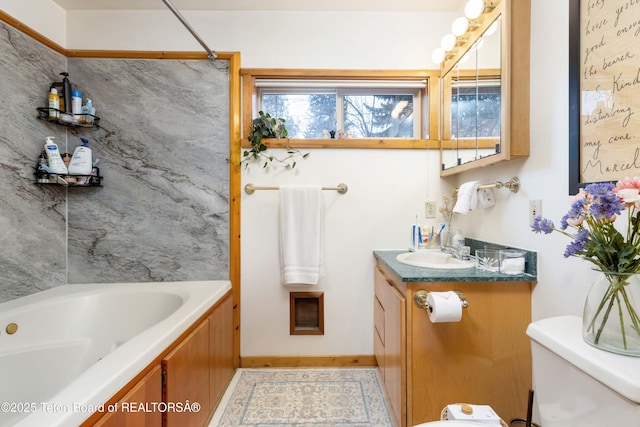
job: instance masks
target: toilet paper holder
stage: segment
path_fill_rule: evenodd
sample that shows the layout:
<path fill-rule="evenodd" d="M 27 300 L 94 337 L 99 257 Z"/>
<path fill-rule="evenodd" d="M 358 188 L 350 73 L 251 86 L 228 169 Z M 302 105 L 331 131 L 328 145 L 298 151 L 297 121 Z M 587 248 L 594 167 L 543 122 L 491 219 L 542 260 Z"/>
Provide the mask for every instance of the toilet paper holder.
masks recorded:
<path fill-rule="evenodd" d="M 430 306 L 428 302 L 428 297 L 429 291 L 422 290 L 418 290 L 414 295 L 414 302 L 417 306 L 426 310 L 430 312 Z M 469 303 L 462 291 L 453 290 L 457 294 L 460 299 L 462 307 L 468 309 Z"/>

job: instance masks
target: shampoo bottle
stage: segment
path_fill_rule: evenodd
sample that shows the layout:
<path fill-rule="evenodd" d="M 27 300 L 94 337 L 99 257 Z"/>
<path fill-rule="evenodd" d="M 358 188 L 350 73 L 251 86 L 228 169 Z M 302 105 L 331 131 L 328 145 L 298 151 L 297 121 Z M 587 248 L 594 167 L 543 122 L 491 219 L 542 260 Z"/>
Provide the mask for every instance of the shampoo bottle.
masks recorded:
<path fill-rule="evenodd" d="M 77 122 L 79 118 L 82 111 L 82 92 L 78 90 L 73 90 L 72 93 L 72 104 L 73 122 Z"/>
<path fill-rule="evenodd" d="M 87 146 L 88 140 L 84 138 L 81 138 L 83 144 L 76 147 L 72 156 L 69 166 L 69 174 L 74 175 L 90 175 L 92 170 L 92 156 L 91 149 Z"/>
<path fill-rule="evenodd" d="M 49 120 L 55 121 L 60 118 L 60 100 L 56 88 L 51 88 L 48 105 L 49 111 Z"/>
<path fill-rule="evenodd" d="M 62 82 L 53 82 L 50 87 L 50 89 L 54 89 L 55 88 L 59 97 L 60 105 L 60 111 L 64 111 L 65 110 L 64 103 L 63 98 L 64 100 L 63 91 L 64 91 Z"/>
<path fill-rule="evenodd" d="M 53 141 L 54 137 L 50 136 L 46 138 L 46 142 L 44 147 L 47 154 L 48 164 L 50 169 L 55 173 L 64 175 L 68 173 L 61 156 L 59 150 L 57 146 Z"/>

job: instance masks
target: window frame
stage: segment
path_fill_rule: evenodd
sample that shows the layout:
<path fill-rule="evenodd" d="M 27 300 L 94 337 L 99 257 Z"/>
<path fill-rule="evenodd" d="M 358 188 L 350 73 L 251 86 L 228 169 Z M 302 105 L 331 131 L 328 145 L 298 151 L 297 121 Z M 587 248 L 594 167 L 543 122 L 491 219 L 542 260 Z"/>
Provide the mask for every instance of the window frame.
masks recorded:
<path fill-rule="evenodd" d="M 250 147 L 247 137 L 258 101 L 258 95 L 259 91 L 255 83 L 257 78 L 281 79 L 346 80 L 415 80 L 420 79 L 426 81 L 426 87 L 420 91 L 421 112 L 426 108 L 428 112 L 427 124 L 422 123 L 426 114 L 421 113 L 420 122 L 420 134 L 418 138 L 407 139 L 403 138 L 353 138 L 331 139 L 320 138 L 306 139 L 286 139 L 288 145 L 295 148 L 418 148 L 439 149 L 439 84 L 440 70 L 318 70 L 308 69 L 241 69 L 242 85 L 242 134 L 241 143 L 242 147 Z M 282 148 L 286 145 L 284 140 L 271 139 L 265 141 L 268 148 Z M 423 138 L 425 126 L 428 126 L 430 139 Z"/>

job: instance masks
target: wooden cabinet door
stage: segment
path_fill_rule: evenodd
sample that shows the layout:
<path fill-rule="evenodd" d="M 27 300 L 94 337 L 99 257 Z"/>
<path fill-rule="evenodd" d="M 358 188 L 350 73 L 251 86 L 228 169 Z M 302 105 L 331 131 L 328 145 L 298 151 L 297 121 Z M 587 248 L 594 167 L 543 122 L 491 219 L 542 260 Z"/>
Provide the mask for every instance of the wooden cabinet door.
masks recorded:
<path fill-rule="evenodd" d="M 374 353 L 383 381 L 385 376 L 385 343 L 385 297 L 386 293 L 385 288 L 389 285 L 380 271 L 377 268 L 374 273 L 374 332 Z"/>
<path fill-rule="evenodd" d="M 158 405 L 162 399 L 162 377 L 160 365 L 156 366 L 131 389 L 121 400 L 117 402 L 117 411 L 107 413 L 94 424 L 95 427 L 158 427 L 162 425 L 162 414 L 161 410 L 149 411 L 143 409 L 154 407 L 148 405 L 141 408 L 140 406 L 146 403 Z"/>
<path fill-rule="evenodd" d="M 233 311 L 233 300 L 232 295 L 230 292 L 218 305 L 209 317 L 210 341 L 210 398 L 209 403 L 211 412 L 216 407 L 232 377 L 234 372 L 233 353 L 234 342 Z"/>
<path fill-rule="evenodd" d="M 464 309 L 460 322 L 432 323 L 426 311 L 412 304 L 409 315 L 411 335 L 409 339 L 410 371 L 409 425 L 415 425 L 436 419 L 447 404 L 461 402 L 490 405 L 503 420 L 521 418 L 527 411 L 528 392 L 531 387 L 531 348 L 526 329 L 531 320 L 531 284 L 527 282 L 496 282 L 412 283 L 409 299 L 419 290 L 442 292 L 455 289 L 463 292 L 470 305 Z"/>
<path fill-rule="evenodd" d="M 385 361 L 384 332 L 384 317 L 385 315 L 384 308 L 381 301 L 382 296 L 377 293 L 374 297 L 374 355 L 383 379 L 384 380 Z"/>
<path fill-rule="evenodd" d="M 406 386 L 406 300 L 395 287 L 389 284 L 386 289 L 387 293 L 386 298 L 387 302 L 385 308 L 385 383 L 394 414 L 401 427 L 406 427 L 406 397 L 407 393 Z"/>
<path fill-rule="evenodd" d="M 392 411 L 398 426 L 406 427 L 406 398 L 407 394 L 406 375 L 406 299 L 396 288 L 393 284 L 386 279 L 383 274 L 376 269 L 375 276 L 375 285 L 377 297 L 384 314 L 384 327 L 376 327 L 376 333 L 383 328 L 384 363 L 381 369 L 385 386 Z"/>
<path fill-rule="evenodd" d="M 165 375 L 164 400 L 168 408 L 165 414 L 165 427 L 198 427 L 205 426 L 210 416 L 209 393 L 209 320 L 205 319 L 202 323 L 195 328 L 180 344 L 163 359 L 162 364 Z M 171 405 L 184 405 L 188 402 L 192 408 L 194 403 L 201 405 L 198 411 L 171 411 Z"/>

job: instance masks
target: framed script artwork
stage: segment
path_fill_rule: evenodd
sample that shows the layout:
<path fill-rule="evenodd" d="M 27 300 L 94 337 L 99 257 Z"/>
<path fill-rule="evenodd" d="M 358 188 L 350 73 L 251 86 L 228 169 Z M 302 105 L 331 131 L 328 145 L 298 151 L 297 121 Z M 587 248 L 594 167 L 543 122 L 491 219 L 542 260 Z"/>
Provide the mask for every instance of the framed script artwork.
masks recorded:
<path fill-rule="evenodd" d="M 570 193 L 575 194 L 585 183 L 615 181 L 626 176 L 640 175 L 640 0 L 570 0 L 570 37 L 569 42 L 570 58 L 570 103 L 569 107 L 570 125 Z"/>

